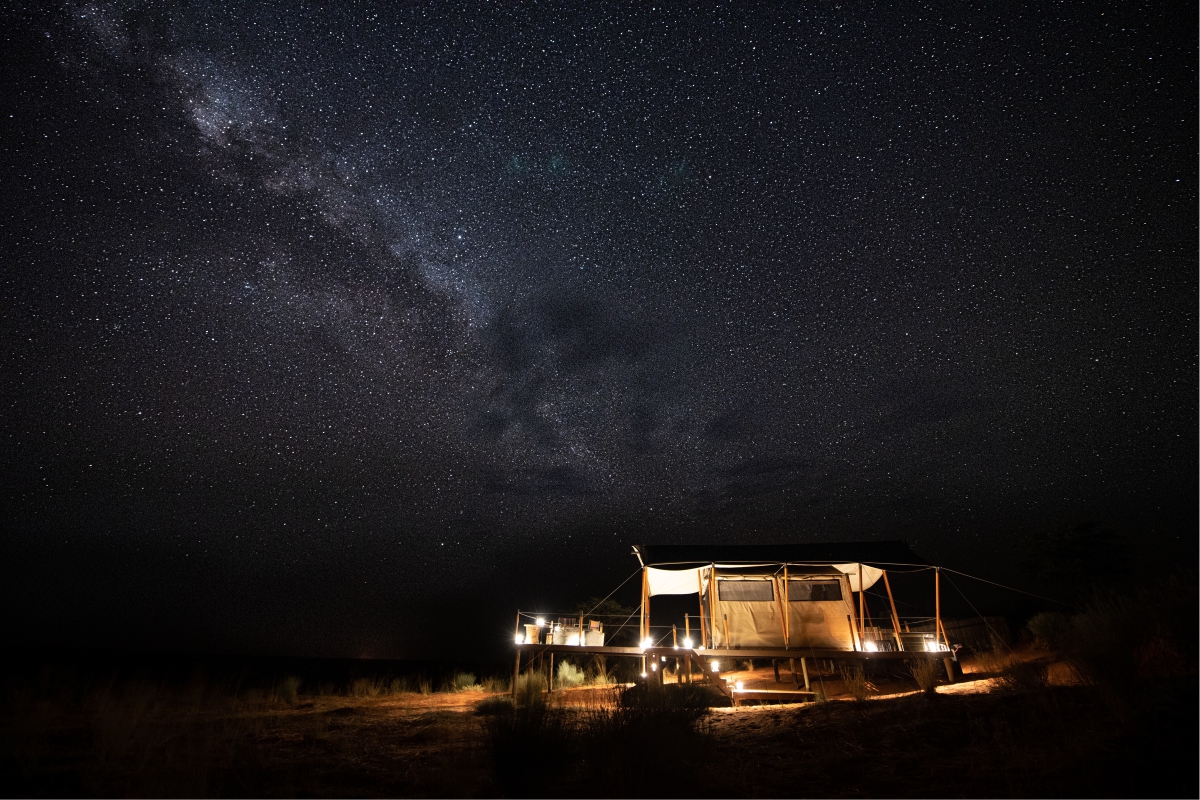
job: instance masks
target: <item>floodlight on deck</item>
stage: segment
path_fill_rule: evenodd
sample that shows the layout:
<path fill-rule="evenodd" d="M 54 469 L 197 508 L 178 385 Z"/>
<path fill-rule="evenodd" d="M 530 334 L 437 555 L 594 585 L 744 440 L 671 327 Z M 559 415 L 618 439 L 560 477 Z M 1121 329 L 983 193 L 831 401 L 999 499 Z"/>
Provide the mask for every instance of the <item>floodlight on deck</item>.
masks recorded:
<path fill-rule="evenodd" d="M 711 668 L 713 672 L 719 672 L 719 661 L 713 660 L 711 663 Z"/>
<path fill-rule="evenodd" d="M 649 666 L 652 671 L 656 671 L 658 666 L 657 663 L 653 663 Z"/>
<path fill-rule="evenodd" d="M 515 644 L 520 645 L 525 643 L 525 638 L 522 634 L 517 634 L 514 638 Z"/>
<path fill-rule="evenodd" d="M 683 647 L 690 650 L 693 646 L 692 640 L 689 638 L 685 638 L 683 641 Z"/>
<path fill-rule="evenodd" d="M 864 644 L 864 650 L 871 652 L 876 652 L 878 648 L 876 642 L 872 641 L 865 641 Z"/>
<path fill-rule="evenodd" d="M 651 637 L 647 637 L 642 640 L 641 645 L 642 649 L 653 647 L 654 643 Z"/>
<path fill-rule="evenodd" d="M 740 691 L 744 690 L 744 682 L 742 681 L 736 681 L 735 685 L 736 689 L 736 690 Z"/>
<path fill-rule="evenodd" d="M 543 618 L 539 617 L 535 620 L 538 627 L 545 627 L 547 621 Z"/>

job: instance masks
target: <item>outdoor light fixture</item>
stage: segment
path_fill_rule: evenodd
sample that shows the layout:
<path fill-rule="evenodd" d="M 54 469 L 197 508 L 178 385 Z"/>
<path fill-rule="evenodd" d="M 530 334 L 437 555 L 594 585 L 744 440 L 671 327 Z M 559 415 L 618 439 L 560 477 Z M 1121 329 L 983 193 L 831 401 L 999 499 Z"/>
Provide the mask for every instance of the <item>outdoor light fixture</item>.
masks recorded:
<path fill-rule="evenodd" d="M 744 682 L 742 681 L 738 681 L 735 683 L 736 689 L 736 690 L 741 691 L 744 689 Z"/>
<path fill-rule="evenodd" d="M 650 665 L 651 670 L 656 671 L 658 666 L 655 662 Z"/>
<path fill-rule="evenodd" d="M 864 644 L 864 650 L 872 652 L 876 652 L 878 648 L 876 642 L 872 641 L 866 641 Z"/>
<path fill-rule="evenodd" d="M 683 641 L 683 647 L 690 650 L 693 646 L 692 640 L 689 638 L 685 638 Z"/>
<path fill-rule="evenodd" d="M 642 678 L 646 678 L 647 677 L 647 673 L 646 672 L 642 672 L 641 675 Z"/>
<path fill-rule="evenodd" d="M 647 637 L 642 640 L 641 647 L 644 649 L 649 648 L 653 646 L 653 640 L 649 637 Z"/>
<path fill-rule="evenodd" d="M 711 668 L 713 672 L 719 672 L 719 662 L 715 660 L 711 662 Z"/>
<path fill-rule="evenodd" d="M 546 627 L 546 619 L 539 617 L 535 620 L 538 627 Z"/>
<path fill-rule="evenodd" d="M 663 656 L 659 659 L 663 662 L 666 662 L 667 658 L 666 656 Z"/>
<path fill-rule="evenodd" d="M 518 633 L 515 637 L 515 644 L 520 645 L 524 643 L 525 637 Z"/>

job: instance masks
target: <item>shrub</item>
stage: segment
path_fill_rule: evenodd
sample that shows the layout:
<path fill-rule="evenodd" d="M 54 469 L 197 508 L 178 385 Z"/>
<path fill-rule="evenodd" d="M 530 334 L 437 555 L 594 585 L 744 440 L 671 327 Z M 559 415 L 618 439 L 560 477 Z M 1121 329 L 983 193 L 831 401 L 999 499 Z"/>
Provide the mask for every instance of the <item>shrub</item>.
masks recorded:
<path fill-rule="evenodd" d="M 510 713 L 515 709 L 515 705 L 510 697 L 501 695 L 499 696 L 486 698 L 478 702 L 474 708 L 476 714 L 483 716 Z"/>
<path fill-rule="evenodd" d="M 579 686 L 583 684 L 585 680 L 585 676 L 582 670 L 568 661 L 564 660 L 557 665 L 556 672 L 556 681 L 559 688 L 570 688 Z"/>
<path fill-rule="evenodd" d="M 381 679 L 358 678 L 353 681 L 350 686 L 349 694 L 354 697 L 375 697 L 382 693 L 383 685 Z"/>
<path fill-rule="evenodd" d="M 403 677 L 394 677 L 389 681 L 388 688 L 388 694 L 399 694 L 413 691 L 408 679 Z"/>
<path fill-rule="evenodd" d="M 455 691 L 463 691 L 476 688 L 477 684 L 476 676 L 472 673 L 468 672 L 456 672 L 453 675 L 451 681 L 453 687 Z"/>
<path fill-rule="evenodd" d="M 543 698 L 536 702 L 519 703 L 507 713 L 491 713 L 483 716 L 483 723 L 498 784 L 505 794 L 511 796 L 529 796 L 540 794 L 557 776 L 567 763 L 573 737 L 567 719 L 561 710 L 547 706 Z M 528 680 L 525 687 L 536 685 L 536 681 Z M 498 704 L 488 708 L 500 708 Z"/>
<path fill-rule="evenodd" d="M 300 678 L 295 676 L 287 676 L 278 683 L 276 690 L 276 696 L 283 702 L 290 704 L 296 702 L 302 682 Z"/>
<path fill-rule="evenodd" d="M 839 665 L 838 669 L 846 691 L 857 701 L 864 701 L 868 695 L 868 689 L 862 665 Z"/>
<path fill-rule="evenodd" d="M 484 679 L 482 683 L 482 688 L 484 692 L 499 693 L 506 693 L 510 691 L 511 686 L 509 679 L 495 676 L 489 676 Z"/>
<path fill-rule="evenodd" d="M 520 675 L 517 680 L 516 691 L 516 700 L 518 705 L 523 707 L 542 706 L 546 705 L 546 696 L 547 682 L 545 676 L 539 672 L 527 672 Z"/>
<path fill-rule="evenodd" d="M 428 695 L 432 694 L 432 684 L 429 678 L 420 675 L 417 680 L 417 689 L 420 695 Z"/>
<path fill-rule="evenodd" d="M 1045 688 L 1048 682 L 1048 664 L 1041 661 L 1020 661 L 1013 658 L 1002 666 L 996 678 L 1002 687 L 1013 690 L 1033 690 Z"/>
<path fill-rule="evenodd" d="M 615 676 L 608 666 L 606 657 L 603 655 L 597 655 L 590 669 L 589 684 L 596 686 L 607 686 L 616 683 Z"/>
<path fill-rule="evenodd" d="M 1026 628 L 1032 636 L 1035 648 L 1043 650 L 1056 649 L 1062 645 L 1066 634 L 1070 626 L 1070 620 L 1063 614 L 1056 612 L 1040 612 L 1032 617 L 1026 624 Z"/>
<path fill-rule="evenodd" d="M 938 679 L 938 675 L 942 668 L 940 664 L 934 659 L 921 658 L 910 661 L 909 666 L 910 673 L 922 691 L 928 694 L 935 693 Z"/>
<path fill-rule="evenodd" d="M 592 709 L 582 715 L 583 723 L 580 736 L 584 756 L 589 762 L 589 774 L 595 776 L 602 795 L 625 796 L 648 796 L 687 793 L 688 787 L 679 785 L 699 774 L 693 767 L 703 763 L 706 749 L 706 730 L 702 724 L 716 698 L 712 689 L 701 685 L 661 685 L 651 682 L 637 684 L 620 693 L 612 706 Z M 663 764 L 672 764 L 672 770 L 664 771 Z"/>

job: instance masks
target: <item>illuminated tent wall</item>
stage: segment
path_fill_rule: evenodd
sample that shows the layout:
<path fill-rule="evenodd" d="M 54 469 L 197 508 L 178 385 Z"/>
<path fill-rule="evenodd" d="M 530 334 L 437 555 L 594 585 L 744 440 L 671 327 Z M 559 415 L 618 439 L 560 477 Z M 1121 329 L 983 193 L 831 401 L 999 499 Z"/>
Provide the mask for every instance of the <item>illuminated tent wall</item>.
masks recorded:
<path fill-rule="evenodd" d="M 708 648 L 811 648 L 861 650 L 859 610 L 855 595 L 862 588 L 871 588 L 884 574 L 884 569 L 901 570 L 928 566 L 902 541 L 814 544 L 767 546 L 635 546 L 634 550 L 644 566 L 644 603 L 652 596 L 698 594 L 703 640 Z"/>

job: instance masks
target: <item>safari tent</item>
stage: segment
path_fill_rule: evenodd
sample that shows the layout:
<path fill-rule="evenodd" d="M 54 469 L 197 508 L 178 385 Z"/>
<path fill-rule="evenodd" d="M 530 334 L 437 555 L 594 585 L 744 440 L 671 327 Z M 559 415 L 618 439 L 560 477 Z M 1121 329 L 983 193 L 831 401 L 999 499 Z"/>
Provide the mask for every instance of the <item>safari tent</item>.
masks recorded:
<path fill-rule="evenodd" d="M 662 681 L 661 661 L 682 664 L 690 681 L 695 667 L 704 680 L 715 681 L 723 662 L 743 658 L 763 658 L 790 663 L 797 694 L 809 694 L 807 660 L 937 659 L 944 661 L 948 677 L 953 681 L 955 656 L 941 620 L 940 571 L 900 541 L 764 545 L 636 545 L 632 549 L 640 564 L 641 600 L 638 609 L 638 647 L 605 644 L 604 622 L 580 615 L 547 622 L 547 615 L 516 612 L 514 681 L 524 659 L 550 657 L 552 676 L 554 653 L 632 656 L 642 660 L 642 675 Z M 898 613 L 888 573 L 931 573 L 934 610 L 933 632 L 911 632 Z M 681 624 L 651 624 L 653 598 L 668 595 L 693 595 L 697 614 L 685 614 Z M 873 588 L 878 597 L 880 583 L 888 603 L 885 618 L 872 620 L 866 597 Z M 804 675 L 805 691 L 799 691 L 796 662 Z"/>

